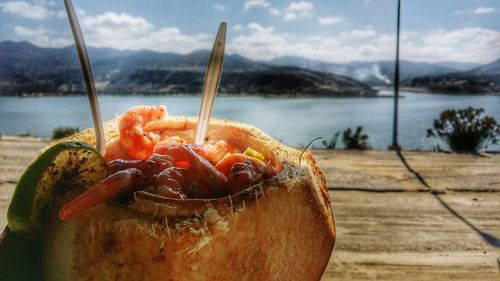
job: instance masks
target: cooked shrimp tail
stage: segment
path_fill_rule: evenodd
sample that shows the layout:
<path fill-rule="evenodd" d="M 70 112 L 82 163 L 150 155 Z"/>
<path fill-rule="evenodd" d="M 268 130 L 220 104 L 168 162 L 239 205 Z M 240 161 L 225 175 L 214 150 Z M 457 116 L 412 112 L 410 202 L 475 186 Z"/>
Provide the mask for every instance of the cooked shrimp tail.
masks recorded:
<path fill-rule="evenodd" d="M 187 178 L 192 176 L 187 169 L 180 168 L 174 167 L 170 167 L 161 172 L 157 177 L 154 185 L 156 186 L 156 194 L 164 197 L 173 198 L 184 199 L 188 197 L 183 192 L 183 186 L 186 186 Z"/>
<path fill-rule="evenodd" d="M 226 184 L 227 178 L 212 165 L 209 161 L 202 157 L 187 145 L 180 145 L 180 149 L 184 154 L 187 160 L 193 169 L 194 173 L 198 175 L 203 182 L 210 184 L 217 188 L 219 188 Z"/>
<path fill-rule="evenodd" d="M 59 212 L 59 218 L 62 220 L 67 220 L 79 214 L 92 207 L 102 203 L 119 195 L 132 191 L 139 183 L 143 181 L 143 176 L 141 171 L 135 168 L 131 168 L 121 171 L 119 171 L 86 190 L 86 191 L 70 202 L 63 205 Z"/>

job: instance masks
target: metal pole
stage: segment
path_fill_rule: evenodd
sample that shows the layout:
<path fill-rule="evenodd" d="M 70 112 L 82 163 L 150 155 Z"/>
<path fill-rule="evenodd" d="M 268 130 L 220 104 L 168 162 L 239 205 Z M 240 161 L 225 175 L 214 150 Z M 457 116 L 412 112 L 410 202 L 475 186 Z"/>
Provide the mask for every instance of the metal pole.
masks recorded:
<path fill-rule="evenodd" d="M 397 17 L 397 23 L 396 46 L 396 58 L 395 62 L 394 81 L 394 107 L 393 130 L 392 149 L 399 149 L 398 138 L 398 111 L 399 89 L 399 84 L 400 80 L 399 75 L 399 46 L 400 24 L 400 10 L 401 2 L 402 1 L 398 0 Z"/>

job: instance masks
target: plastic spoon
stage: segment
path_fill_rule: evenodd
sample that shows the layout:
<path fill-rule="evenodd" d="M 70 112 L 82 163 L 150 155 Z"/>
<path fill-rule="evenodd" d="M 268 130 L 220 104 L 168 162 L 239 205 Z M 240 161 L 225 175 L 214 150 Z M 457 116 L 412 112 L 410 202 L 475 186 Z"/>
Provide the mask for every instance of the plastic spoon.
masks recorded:
<path fill-rule="evenodd" d="M 224 55 L 226 36 L 226 23 L 222 22 L 219 27 L 215 41 L 212 50 L 207 69 L 202 93 L 202 97 L 196 130 L 195 139 L 195 144 L 199 145 L 204 144 L 208 129 L 209 122 L 213 107 L 214 102 L 216 97 L 220 79 L 222 68 Z"/>
<path fill-rule="evenodd" d="M 83 74 L 91 109 L 96 137 L 96 147 L 103 156 L 105 152 L 105 140 L 104 133 L 99 105 L 94 83 L 91 67 L 85 43 L 81 29 L 79 25 L 77 17 L 72 4 L 71 0 L 64 0 L 66 10 L 73 35 Z"/>

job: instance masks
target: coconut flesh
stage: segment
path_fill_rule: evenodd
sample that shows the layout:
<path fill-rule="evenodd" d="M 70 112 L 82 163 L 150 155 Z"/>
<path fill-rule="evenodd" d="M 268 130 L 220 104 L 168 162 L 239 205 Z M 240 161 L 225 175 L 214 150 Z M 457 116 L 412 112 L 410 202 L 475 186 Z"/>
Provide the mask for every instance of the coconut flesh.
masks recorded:
<path fill-rule="evenodd" d="M 48 218 L 43 236 L 43 275 L 46 280 L 319 280 L 329 260 L 335 241 L 335 228 L 324 176 L 310 153 L 306 152 L 299 163 L 301 151 L 284 146 L 254 127 L 232 121 L 211 119 L 207 139 L 212 140 L 225 140 L 243 147 L 251 147 L 261 152 L 277 166 L 282 166 L 284 170 L 274 177 L 233 195 L 215 199 L 169 199 L 145 192 L 137 192 L 132 203 L 125 205 L 111 202 L 93 207 L 84 214 L 69 221 L 61 222 L 55 215 Z M 171 136 L 176 135 L 192 141 L 197 119 L 184 117 L 185 125 L 162 129 L 158 134 Z M 79 140 L 94 144 L 93 131 L 87 130 L 64 140 Z M 108 140 L 118 135 L 118 123 L 116 119 L 105 124 L 106 136 Z"/>

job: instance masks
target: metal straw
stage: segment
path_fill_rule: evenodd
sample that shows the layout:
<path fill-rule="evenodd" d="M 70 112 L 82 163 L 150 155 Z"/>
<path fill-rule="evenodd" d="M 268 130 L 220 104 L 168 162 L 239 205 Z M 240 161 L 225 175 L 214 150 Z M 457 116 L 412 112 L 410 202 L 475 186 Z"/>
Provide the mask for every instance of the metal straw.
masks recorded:
<path fill-rule="evenodd" d="M 64 0 L 64 2 L 75 43 L 81 66 L 86 87 L 91 109 L 96 137 L 96 146 L 100 153 L 104 155 L 105 151 L 105 140 L 104 133 L 99 105 L 94 83 L 90 62 L 88 56 L 87 50 L 81 29 L 75 12 L 71 0 Z"/>
<path fill-rule="evenodd" d="M 195 144 L 203 144 L 207 134 L 210 117 L 213 109 L 213 105 L 217 94 L 223 63 L 227 28 L 226 23 L 222 22 L 219 27 L 215 41 L 212 50 L 206 72 L 199 115 L 196 129 L 195 140 Z"/>

